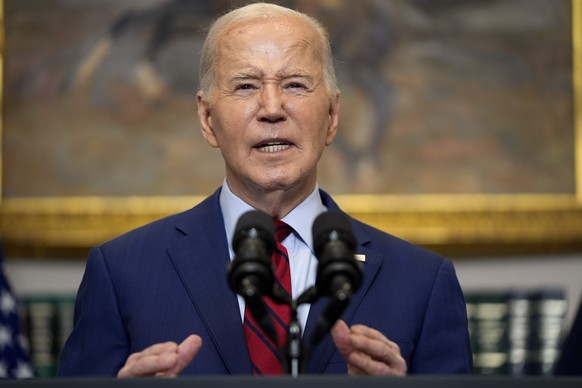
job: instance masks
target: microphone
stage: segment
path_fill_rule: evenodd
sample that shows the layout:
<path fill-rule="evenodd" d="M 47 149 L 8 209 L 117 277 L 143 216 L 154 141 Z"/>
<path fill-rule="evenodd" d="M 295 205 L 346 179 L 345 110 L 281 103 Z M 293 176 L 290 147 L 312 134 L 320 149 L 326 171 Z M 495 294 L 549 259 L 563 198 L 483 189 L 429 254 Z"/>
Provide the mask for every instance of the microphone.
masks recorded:
<path fill-rule="evenodd" d="M 331 297 L 330 301 L 323 312 L 318 318 L 311 337 L 311 346 L 317 345 L 330 330 L 348 305 L 354 292 L 360 287 L 362 279 L 362 272 L 354 257 L 356 242 L 349 218 L 341 211 L 328 211 L 317 217 L 313 225 L 314 246 L 315 254 L 319 261 L 315 287 L 319 295 Z"/>
<path fill-rule="evenodd" d="M 267 306 L 263 299 L 263 295 L 272 295 L 275 279 L 270 259 L 275 247 L 275 241 L 274 236 L 275 232 L 272 218 L 263 212 L 255 210 L 242 214 L 237 223 L 232 242 L 235 257 L 227 269 L 227 273 L 229 285 L 232 290 L 243 297 L 252 315 L 268 337 L 277 344 L 277 336 L 273 322 L 268 312 Z"/>
<path fill-rule="evenodd" d="M 257 210 L 253 210 L 243 214 L 238 220 L 233 237 L 232 245 L 235 256 L 234 260 L 229 264 L 227 271 L 229 284 L 232 290 L 246 298 L 251 297 L 258 293 L 260 296 L 271 294 L 274 281 L 274 276 L 270 261 L 275 245 L 273 219 L 265 213 Z"/>
<path fill-rule="evenodd" d="M 338 297 L 340 293 L 348 293 L 348 297 L 359 288 L 362 278 L 361 270 L 354 257 L 356 242 L 349 218 L 341 211 L 327 211 L 317 217 L 313 225 L 314 250 L 319 262 L 316 279 L 316 287 L 321 295 L 333 297 Z"/>

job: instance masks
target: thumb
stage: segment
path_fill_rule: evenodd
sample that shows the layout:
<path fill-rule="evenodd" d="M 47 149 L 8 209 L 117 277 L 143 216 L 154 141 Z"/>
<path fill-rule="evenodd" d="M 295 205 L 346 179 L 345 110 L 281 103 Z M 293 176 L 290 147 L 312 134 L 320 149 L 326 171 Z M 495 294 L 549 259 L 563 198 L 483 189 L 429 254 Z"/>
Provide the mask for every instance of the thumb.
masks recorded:
<path fill-rule="evenodd" d="M 331 331 L 332 338 L 338 350 L 342 356 L 346 359 L 353 350 L 350 339 L 350 330 L 346 323 L 342 320 L 338 320 L 333 327 Z"/>
<path fill-rule="evenodd" d="M 202 346 L 202 340 L 200 336 L 196 335 L 189 335 L 183 342 L 178 345 L 178 361 L 176 365 L 170 370 L 166 372 L 166 376 L 176 376 L 185 368 L 191 363 L 194 358 L 198 353 Z"/>

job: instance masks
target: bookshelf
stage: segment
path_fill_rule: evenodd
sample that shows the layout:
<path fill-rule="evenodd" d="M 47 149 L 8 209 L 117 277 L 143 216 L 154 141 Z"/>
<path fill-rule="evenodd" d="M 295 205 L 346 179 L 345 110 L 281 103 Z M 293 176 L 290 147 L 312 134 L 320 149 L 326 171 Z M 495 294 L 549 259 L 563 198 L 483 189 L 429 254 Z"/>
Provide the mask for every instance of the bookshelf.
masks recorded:
<path fill-rule="evenodd" d="M 465 293 L 474 360 L 474 375 L 510 376 L 550 376 L 560 353 L 560 342 L 564 334 L 564 325 L 567 308 L 565 292 L 559 288 L 517 288 L 502 290 L 469 290 Z M 61 349 L 72 328 L 74 307 L 74 294 L 53 293 L 31 294 L 21 297 L 22 324 L 37 377 L 54 377 L 56 373 Z"/>

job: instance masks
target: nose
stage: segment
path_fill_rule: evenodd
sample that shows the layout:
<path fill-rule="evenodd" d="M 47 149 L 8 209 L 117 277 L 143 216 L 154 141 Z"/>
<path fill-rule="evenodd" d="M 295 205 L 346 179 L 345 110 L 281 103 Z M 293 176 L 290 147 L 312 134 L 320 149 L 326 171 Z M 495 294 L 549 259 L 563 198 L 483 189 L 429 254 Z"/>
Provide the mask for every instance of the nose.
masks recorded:
<path fill-rule="evenodd" d="M 261 105 L 258 117 L 259 121 L 273 122 L 286 121 L 286 114 L 284 108 L 284 95 L 279 85 L 274 83 L 267 83 L 264 84 L 260 94 L 260 101 Z"/>

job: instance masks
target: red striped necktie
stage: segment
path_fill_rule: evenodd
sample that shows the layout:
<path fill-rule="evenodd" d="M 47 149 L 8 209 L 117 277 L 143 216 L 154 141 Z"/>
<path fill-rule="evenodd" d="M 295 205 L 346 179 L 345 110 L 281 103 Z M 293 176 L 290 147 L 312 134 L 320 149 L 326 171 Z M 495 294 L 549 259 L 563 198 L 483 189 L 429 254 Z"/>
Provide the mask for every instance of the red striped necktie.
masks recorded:
<path fill-rule="evenodd" d="M 291 311 L 290 306 L 273 302 L 270 297 L 265 296 L 264 299 L 274 324 L 279 344 L 277 345 L 266 335 L 256 322 L 248 308 L 245 308 L 244 321 L 244 328 L 252 369 L 253 375 L 279 375 L 283 373 L 279 349 L 285 346 L 287 338 L 288 328 L 291 318 Z M 276 279 L 287 292 L 291 295 L 291 282 L 289 260 L 287 249 L 281 243 L 292 231 L 291 227 L 282 221 L 275 219 L 275 231 L 276 247 L 271 259 L 275 274 Z"/>

